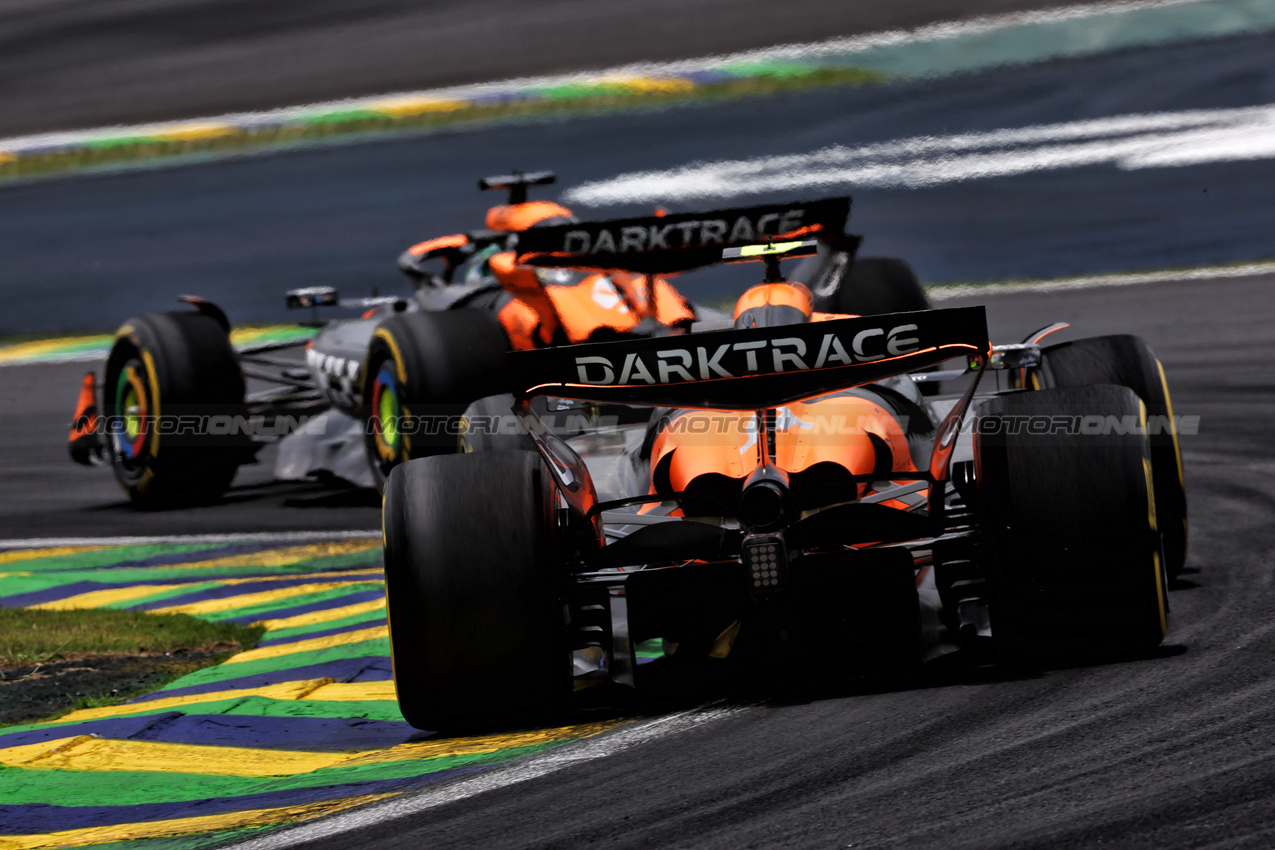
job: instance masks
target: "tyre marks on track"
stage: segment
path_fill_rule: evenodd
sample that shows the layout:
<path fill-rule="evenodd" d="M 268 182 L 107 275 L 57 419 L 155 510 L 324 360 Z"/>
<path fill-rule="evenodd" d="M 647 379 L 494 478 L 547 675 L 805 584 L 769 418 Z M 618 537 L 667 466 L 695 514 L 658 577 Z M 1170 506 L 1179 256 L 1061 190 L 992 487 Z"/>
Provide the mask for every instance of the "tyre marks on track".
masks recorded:
<path fill-rule="evenodd" d="M 184 613 L 210 620 L 263 624 L 268 630 L 260 645 L 121 705 L 80 710 L 48 722 L 0 728 L 0 848 L 11 850 L 102 844 L 147 837 L 178 837 L 164 848 L 207 846 L 282 824 L 313 819 L 552 750 L 622 725 L 616 721 L 448 740 L 410 728 L 399 715 L 391 676 L 379 537 L 299 540 L 294 534 L 275 543 L 269 538 L 147 541 L 116 545 L 103 541 L 0 552 L 0 605 L 53 609 L 97 607 Z"/>

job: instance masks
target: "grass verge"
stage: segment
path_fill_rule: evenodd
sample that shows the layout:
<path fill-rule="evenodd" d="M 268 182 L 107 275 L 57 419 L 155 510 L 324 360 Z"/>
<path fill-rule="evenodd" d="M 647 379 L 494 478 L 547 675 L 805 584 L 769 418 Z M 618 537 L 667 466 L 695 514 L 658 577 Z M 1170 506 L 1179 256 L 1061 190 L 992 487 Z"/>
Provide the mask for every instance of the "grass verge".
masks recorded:
<path fill-rule="evenodd" d="M 159 615 L 142 612 L 95 609 L 52 611 L 0 608 L 0 725 L 52 719 L 73 710 L 114 705 L 160 687 L 184 675 L 220 662 L 232 653 L 255 646 L 265 632 L 263 628 L 205 621 L 188 615 Z"/>
<path fill-rule="evenodd" d="M 144 612 L 103 609 L 78 609 L 59 611 L 6 608 L 0 610 L 0 669 L 37 665 L 55 661 L 94 657 L 160 655 L 180 652 L 221 653 L 250 648 L 260 640 L 265 629 L 222 622 L 209 622 L 184 614 L 152 614 Z"/>

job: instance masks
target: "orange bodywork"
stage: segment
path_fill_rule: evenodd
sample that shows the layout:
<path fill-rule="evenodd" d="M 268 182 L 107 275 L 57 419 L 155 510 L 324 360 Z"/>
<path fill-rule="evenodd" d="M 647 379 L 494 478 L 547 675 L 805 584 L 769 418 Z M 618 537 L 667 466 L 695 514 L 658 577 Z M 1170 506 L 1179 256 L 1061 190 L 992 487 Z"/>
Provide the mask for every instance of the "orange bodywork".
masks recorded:
<path fill-rule="evenodd" d="M 490 262 L 490 268 L 505 290 L 514 296 L 514 300 L 500 310 L 498 316 L 515 350 L 527 350 L 552 343 L 559 327 L 558 314 L 546 289 L 531 267 L 519 265 L 512 251 L 492 255 Z"/>
<path fill-rule="evenodd" d="M 486 227 L 492 230 L 519 232 L 527 229 L 535 224 L 550 218 L 572 218 L 572 213 L 567 208 L 550 201 L 530 201 L 522 203 L 497 206 L 490 208 L 486 217 Z"/>
<path fill-rule="evenodd" d="M 893 413 L 874 400 L 859 395 L 843 394 L 782 406 L 775 411 L 773 464 L 796 479 L 817 464 L 832 463 L 853 475 L 917 473 L 903 427 Z M 717 474 L 742 483 L 763 461 L 755 424 L 756 414 L 750 411 L 691 410 L 680 412 L 664 427 L 652 446 L 651 470 L 661 470 L 661 482 L 652 481 L 652 494 L 661 484 L 676 492 L 687 491 L 698 477 Z M 811 291 L 801 283 L 779 282 L 753 286 L 736 301 L 735 326 L 832 320 L 844 316 L 814 312 Z M 869 484 L 861 483 L 845 494 L 846 500 L 866 496 Z M 904 504 L 891 500 L 889 507 L 908 508 Z"/>
<path fill-rule="evenodd" d="M 791 282 L 761 283 L 752 287 L 739 297 L 735 305 L 734 319 L 738 320 L 746 311 L 771 306 L 793 307 L 806 317 L 812 316 L 813 302 L 810 291 L 804 284 Z"/>
<path fill-rule="evenodd" d="M 513 252 L 493 255 L 490 261 L 493 274 L 515 299 L 500 310 L 498 316 L 515 350 L 524 350 L 550 344 L 559 332 L 571 343 L 586 342 L 596 330 L 605 328 L 621 333 L 628 332 L 649 316 L 668 326 L 695 320 L 695 313 L 677 290 L 663 278 L 655 277 L 653 297 L 647 298 L 645 281 L 639 276 L 618 272 L 592 274 L 576 284 L 568 286 L 544 286 L 532 267 L 519 265 Z"/>
<path fill-rule="evenodd" d="M 869 399 L 856 396 L 834 396 L 814 401 L 798 402 L 777 409 L 774 432 L 775 451 L 773 464 L 791 474 L 798 474 L 821 462 L 833 462 L 855 475 L 866 475 L 880 468 L 881 459 L 870 433 L 885 445 L 891 473 L 915 473 L 905 434 L 894 414 Z M 698 476 L 713 473 L 742 481 L 762 462 L 754 423 L 755 413 L 745 411 L 693 410 L 679 413 L 661 432 L 652 446 L 651 469 L 657 469 L 669 454 L 668 481 L 673 491 L 683 491 Z"/>
<path fill-rule="evenodd" d="M 96 383 L 94 373 L 89 372 L 83 378 L 75 412 L 69 435 L 69 442 L 73 443 L 95 436 L 99 423 L 99 415 L 96 403 Z"/>
<path fill-rule="evenodd" d="M 572 343 L 585 342 L 599 327 L 621 332 L 630 331 L 645 318 L 654 318 L 667 327 L 694 320 L 695 313 L 677 290 L 662 277 L 653 278 L 653 293 L 648 297 L 646 284 L 639 276 L 618 272 L 590 275 L 574 286 L 555 286 L 546 288 L 568 339 Z"/>
<path fill-rule="evenodd" d="M 465 234 L 454 234 L 446 236 L 438 237 L 424 241 L 410 247 L 408 251 L 413 257 L 421 257 L 429 254 L 434 251 L 449 248 L 457 248 L 467 244 L 469 240 Z"/>

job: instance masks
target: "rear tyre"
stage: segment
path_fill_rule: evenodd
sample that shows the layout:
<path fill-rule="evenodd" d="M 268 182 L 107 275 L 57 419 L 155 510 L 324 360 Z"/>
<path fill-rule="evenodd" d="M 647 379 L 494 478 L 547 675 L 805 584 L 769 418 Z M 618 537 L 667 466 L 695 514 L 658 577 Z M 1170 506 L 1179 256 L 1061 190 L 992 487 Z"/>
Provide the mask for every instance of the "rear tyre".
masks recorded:
<path fill-rule="evenodd" d="M 538 455 L 524 450 L 422 458 L 395 468 L 387 481 L 383 509 L 385 564 L 393 667 L 399 705 L 405 719 L 416 728 L 434 730 L 472 729 L 549 717 L 564 701 L 571 689 L 571 658 L 566 641 L 555 541 L 555 492 Z"/>
<path fill-rule="evenodd" d="M 381 488 L 393 468 L 407 460 L 459 452 L 461 448 L 462 418 L 469 403 L 502 390 L 500 381 L 509 344 L 495 316 L 485 310 L 461 309 L 436 312 L 425 311 L 395 314 L 377 327 L 368 349 L 362 399 L 367 422 L 364 441 L 376 484 Z"/>
<path fill-rule="evenodd" d="M 979 407 L 975 445 L 977 499 L 994 639 L 998 657 L 1012 663 L 1056 663 L 1105 656 L 1124 656 L 1148 652 L 1160 643 L 1167 628 L 1167 597 L 1150 472 L 1150 445 L 1135 425 L 1146 416 L 1138 397 L 1127 387 L 1105 385 L 1011 394 L 986 401 Z M 1087 434 L 1057 424 L 1095 415 L 1132 425 L 1129 433 Z"/>
<path fill-rule="evenodd" d="M 1188 544 L 1188 514 L 1180 450 L 1169 393 L 1162 366 L 1147 343 L 1136 336 L 1114 335 L 1077 340 L 1043 349 L 1041 366 L 1036 372 L 1038 388 L 1087 386 L 1093 384 L 1112 384 L 1129 387 L 1143 400 L 1151 426 L 1151 458 L 1158 523 L 1163 542 L 1166 571 L 1170 579 L 1178 578 L 1185 564 Z"/>
<path fill-rule="evenodd" d="M 136 506 L 150 509 L 208 503 L 221 497 L 232 481 L 239 465 L 251 457 L 252 445 L 247 435 L 221 432 L 232 430 L 234 416 L 246 416 L 244 378 L 225 329 L 212 317 L 186 312 L 145 314 L 129 320 L 119 330 L 106 363 L 103 408 L 109 427 L 115 478 Z"/>
<path fill-rule="evenodd" d="M 462 422 L 461 450 L 467 452 L 484 452 L 504 450 L 517 450 L 536 451 L 535 445 L 529 433 L 513 413 L 514 398 L 509 392 L 478 399 L 467 407 Z"/>
<path fill-rule="evenodd" d="M 881 257 L 855 258 L 837 282 L 831 277 L 821 286 L 815 296 L 815 309 L 822 312 L 859 315 L 870 315 L 926 310 L 932 307 L 915 272 L 910 265 L 901 259 Z"/>

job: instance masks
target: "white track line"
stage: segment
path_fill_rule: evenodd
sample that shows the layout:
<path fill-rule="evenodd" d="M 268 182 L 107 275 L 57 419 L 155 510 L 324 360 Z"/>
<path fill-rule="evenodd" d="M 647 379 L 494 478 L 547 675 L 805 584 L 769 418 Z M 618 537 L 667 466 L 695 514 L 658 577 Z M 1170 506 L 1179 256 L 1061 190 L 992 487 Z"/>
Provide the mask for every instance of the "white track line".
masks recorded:
<path fill-rule="evenodd" d="M 115 537 L 77 537 L 16 539 L 0 540 L 0 549 L 50 548 L 84 546 L 147 545 L 205 543 L 279 543 L 283 544 L 361 539 L 381 539 L 380 529 L 363 530 L 274 532 L 231 534 L 205 534 Z"/>
<path fill-rule="evenodd" d="M 1167 271 L 1120 275 L 1093 276 L 1037 281 L 1009 281 L 1001 283 L 937 285 L 927 288 L 927 294 L 933 302 L 964 297 L 991 296 L 1021 292 L 1048 292 L 1095 288 L 1201 280 L 1242 278 L 1275 274 L 1275 261 L 1236 266 L 1210 267 L 1178 271 Z"/>
<path fill-rule="evenodd" d="M 852 147 L 836 145 L 806 153 L 692 164 L 666 170 L 630 173 L 577 186 L 564 193 L 564 201 L 588 206 L 698 200 L 767 192 L 825 190 L 837 187 L 914 189 L 971 180 L 1098 165 L 1113 165 L 1125 171 L 1275 158 L 1275 104 L 1250 107 L 1140 114 L 945 136 L 923 136 Z"/>
<path fill-rule="evenodd" d="M 608 757 L 627 749 L 729 717 L 740 712 L 742 708 L 720 709 L 701 708 L 637 723 L 598 737 L 563 746 L 540 756 L 531 757 L 500 768 L 495 768 L 471 777 L 430 787 L 417 794 L 407 795 L 335 815 L 231 846 L 235 850 L 282 850 L 310 841 L 323 839 L 385 824 L 454 802 L 538 778 L 578 764 Z"/>

